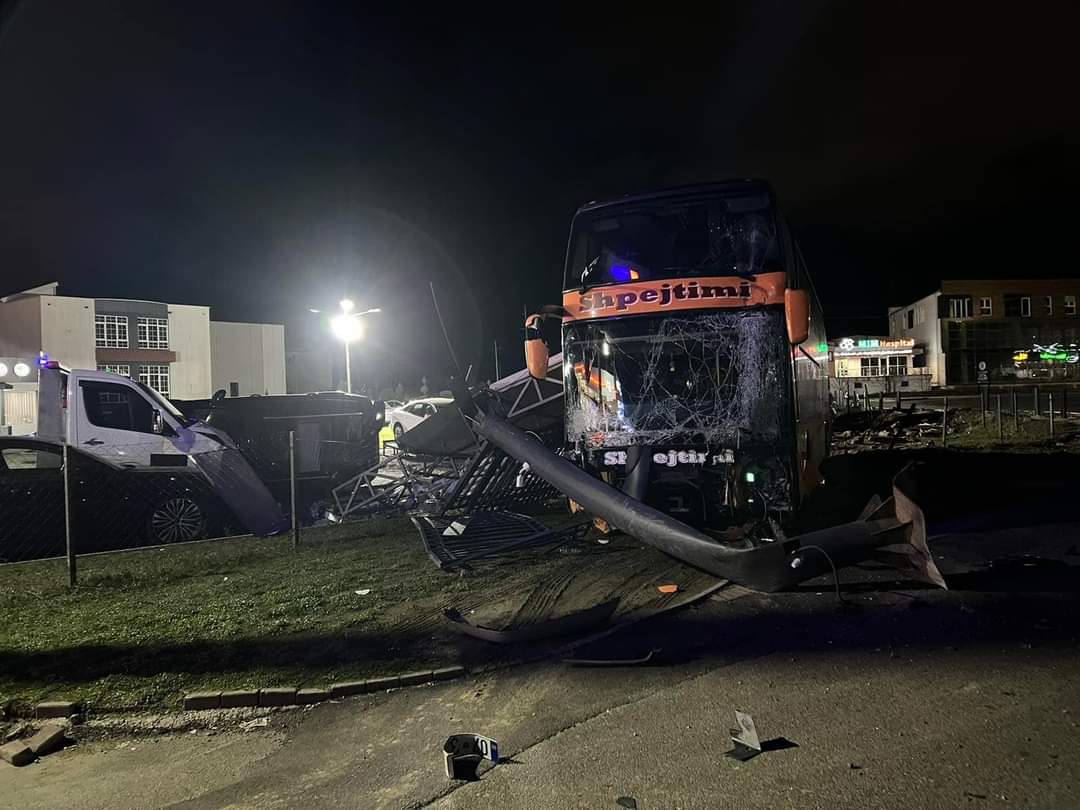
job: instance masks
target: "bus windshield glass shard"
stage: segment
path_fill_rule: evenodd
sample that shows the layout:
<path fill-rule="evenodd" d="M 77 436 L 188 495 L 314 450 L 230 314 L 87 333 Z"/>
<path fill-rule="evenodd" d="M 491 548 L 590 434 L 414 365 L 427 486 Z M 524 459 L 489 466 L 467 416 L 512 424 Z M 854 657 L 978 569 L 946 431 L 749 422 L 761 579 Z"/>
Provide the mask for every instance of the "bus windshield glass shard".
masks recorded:
<path fill-rule="evenodd" d="M 579 322 L 568 327 L 564 343 L 564 368 L 568 439 L 603 436 L 602 445 L 619 445 L 692 440 L 733 445 L 742 440 L 778 441 L 790 420 L 790 395 L 786 384 L 789 362 L 781 309 L 754 309 L 674 316 L 626 318 L 607 322 Z"/>

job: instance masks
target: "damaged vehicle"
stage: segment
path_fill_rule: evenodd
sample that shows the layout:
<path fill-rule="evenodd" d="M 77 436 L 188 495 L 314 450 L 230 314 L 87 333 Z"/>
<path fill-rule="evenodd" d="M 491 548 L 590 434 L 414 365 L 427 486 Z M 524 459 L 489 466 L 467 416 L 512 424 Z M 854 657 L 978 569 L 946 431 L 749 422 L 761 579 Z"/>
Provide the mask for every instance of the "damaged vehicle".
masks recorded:
<path fill-rule="evenodd" d="M 817 471 L 828 450 L 827 348 L 820 305 L 803 262 L 764 182 L 746 182 L 684 190 L 583 207 L 574 220 L 564 283 L 563 354 L 567 438 L 581 467 L 646 503 L 699 529 L 718 530 L 768 516 L 782 522 L 820 480 Z"/>
<path fill-rule="evenodd" d="M 477 403 L 459 388 L 459 405 L 479 434 L 571 499 L 572 505 L 593 516 L 600 530 L 615 528 L 703 570 L 758 590 L 774 591 L 863 560 L 875 559 L 928 583 L 945 584 L 925 544 L 925 520 L 901 475 L 889 500 L 869 504 L 858 521 L 797 535 L 797 514 L 822 479 L 819 468 L 828 453 L 830 425 L 826 343 L 822 313 L 810 276 L 768 183 L 757 179 L 678 188 L 583 206 L 573 220 L 567 255 L 562 305 L 545 307 L 526 319 L 525 352 L 528 371 L 538 381 L 547 379 L 550 354 L 542 332 L 546 318 L 561 320 L 566 441 L 573 447 L 569 457 L 555 452 L 505 418 L 498 405 Z"/>

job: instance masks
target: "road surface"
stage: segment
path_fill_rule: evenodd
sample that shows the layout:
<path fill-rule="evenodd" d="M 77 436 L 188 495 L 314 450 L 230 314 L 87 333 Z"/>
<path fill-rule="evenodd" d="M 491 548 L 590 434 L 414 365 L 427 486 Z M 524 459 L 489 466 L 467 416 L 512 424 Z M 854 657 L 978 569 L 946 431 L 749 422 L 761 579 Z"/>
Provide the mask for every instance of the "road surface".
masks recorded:
<path fill-rule="evenodd" d="M 22 769 L 0 766 L 0 793 L 6 806 L 21 808 L 514 808 L 780 808 L 1007 807 L 1072 808 L 1080 807 L 1080 555 L 1080 526 L 1055 527 L 936 540 L 933 545 L 952 588 L 948 593 L 894 585 L 877 572 L 844 571 L 846 605 L 838 604 L 828 580 L 800 592 L 767 596 L 727 590 L 692 609 L 642 625 L 592 646 L 588 655 L 632 657 L 659 647 L 655 666 L 578 669 L 553 660 L 434 686 L 408 689 L 276 714 L 269 729 L 99 740 L 84 743 Z M 471 784 L 446 780 L 439 751 L 447 734 L 473 730 L 499 739 L 505 761 Z M 752 714 L 764 739 L 782 738 L 795 744 L 741 764 L 725 757 L 736 708 Z"/>

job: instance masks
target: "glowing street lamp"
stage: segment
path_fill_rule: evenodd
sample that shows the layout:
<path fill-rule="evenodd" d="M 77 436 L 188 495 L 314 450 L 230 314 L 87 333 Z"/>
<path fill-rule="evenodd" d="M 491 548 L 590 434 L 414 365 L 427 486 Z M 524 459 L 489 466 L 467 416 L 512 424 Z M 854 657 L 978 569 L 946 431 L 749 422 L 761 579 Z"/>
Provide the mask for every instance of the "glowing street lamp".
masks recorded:
<path fill-rule="evenodd" d="M 363 337 L 363 330 L 359 318 L 367 314 L 380 312 L 380 308 L 373 308 L 354 314 L 354 303 L 349 299 L 343 299 L 338 303 L 342 313 L 331 320 L 331 328 L 335 336 L 344 343 L 345 353 L 346 383 L 347 392 L 352 394 L 350 348 L 350 343 Z"/>

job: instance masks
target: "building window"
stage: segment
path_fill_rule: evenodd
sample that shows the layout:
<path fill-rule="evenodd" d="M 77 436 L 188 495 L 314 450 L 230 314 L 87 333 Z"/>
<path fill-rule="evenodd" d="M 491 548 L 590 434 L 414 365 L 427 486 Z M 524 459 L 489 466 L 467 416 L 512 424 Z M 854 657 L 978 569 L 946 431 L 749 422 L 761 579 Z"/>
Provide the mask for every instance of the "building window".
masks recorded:
<path fill-rule="evenodd" d="M 965 318 L 970 317 L 971 309 L 971 299 L 967 297 L 949 298 L 949 318 Z"/>
<path fill-rule="evenodd" d="M 152 388 L 162 395 L 168 397 L 170 393 L 169 365 L 142 365 L 139 370 L 139 381 Z"/>
<path fill-rule="evenodd" d="M 882 376 L 883 370 L 881 363 L 881 358 L 875 357 L 863 357 L 860 361 L 860 376 L 867 377 L 871 377 Z"/>
<path fill-rule="evenodd" d="M 992 298 L 988 297 L 980 297 L 979 312 L 980 316 L 992 316 Z"/>
<path fill-rule="evenodd" d="M 1045 296 L 1045 304 L 1044 302 L 1046 316 L 1049 317 L 1053 315 L 1053 309 L 1052 296 Z"/>
<path fill-rule="evenodd" d="M 1020 313 L 1021 317 L 1031 317 L 1031 297 L 1025 296 L 1020 298 Z"/>
<path fill-rule="evenodd" d="M 910 309 L 906 311 L 907 329 L 911 330 L 914 326 L 915 318 L 915 309 Z"/>
<path fill-rule="evenodd" d="M 903 356 L 889 356 L 887 359 L 888 376 L 905 376 L 907 373 L 907 357 Z"/>
<path fill-rule="evenodd" d="M 126 316 L 106 315 L 95 315 L 95 344 L 97 348 L 128 348 L 128 320 Z"/>
<path fill-rule="evenodd" d="M 103 372 L 115 374 L 131 378 L 130 365 L 122 364 L 124 365 L 98 365 L 96 370 Z"/>
<path fill-rule="evenodd" d="M 137 322 L 139 348 L 154 349 L 169 349 L 168 330 L 168 320 L 164 318 L 138 317 Z"/>
<path fill-rule="evenodd" d="M 1065 295 L 1063 301 L 1064 315 L 1076 315 L 1076 295 Z"/>

